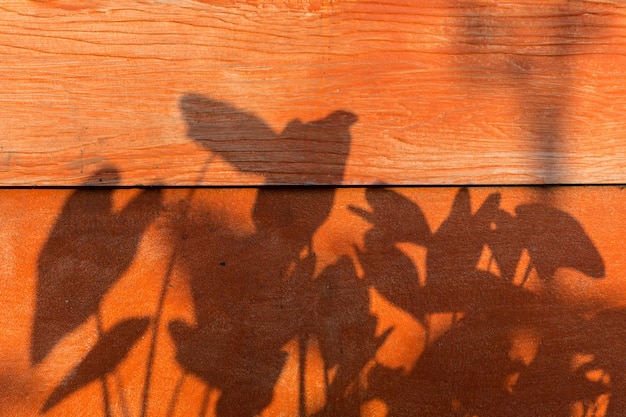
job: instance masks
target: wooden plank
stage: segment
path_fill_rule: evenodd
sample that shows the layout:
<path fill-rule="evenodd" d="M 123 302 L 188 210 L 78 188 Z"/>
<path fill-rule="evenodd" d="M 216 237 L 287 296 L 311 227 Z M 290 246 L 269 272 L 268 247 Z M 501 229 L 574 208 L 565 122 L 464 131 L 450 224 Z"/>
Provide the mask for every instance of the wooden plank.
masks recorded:
<path fill-rule="evenodd" d="M 264 188 L 260 189 L 74 190 L 0 190 L 0 249 L 3 261 L 0 282 L 0 414 L 26 416 L 188 416 L 407 415 L 409 409 L 421 415 L 544 415 L 581 416 L 614 416 L 624 404 L 624 332 L 626 328 L 626 284 L 623 277 L 626 193 L 619 187 L 530 188 L 322 188 Z"/>
<path fill-rule="evenodd" d="M 241 1 L 146 1 L 56 0 L 42 1 L 8 0 L 0 5 L 0 80 L 0 185 L 160 184 L 175 185 L 328 184 L 453 184 L 626 183 L 625 113 L 626 109 L 626 9 L 621 1 L 439 1 L 413 2 L 394 0 L 385 2 L 316 0 L 275 2 Z M 93 176 L 108 170 L 120 175 Z"/>

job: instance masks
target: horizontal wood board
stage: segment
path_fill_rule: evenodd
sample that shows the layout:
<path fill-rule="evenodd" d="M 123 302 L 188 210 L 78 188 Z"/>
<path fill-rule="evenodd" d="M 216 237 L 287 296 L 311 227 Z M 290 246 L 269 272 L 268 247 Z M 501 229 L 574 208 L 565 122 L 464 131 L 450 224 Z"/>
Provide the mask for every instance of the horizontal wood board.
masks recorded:
<path fill-rule="evenodd" d="M 471 184 L 626 183 L 626 5 L 618 1 L 326 1 L 193 1 L 7 0 L 0 7 L 0 185 L 126 185 L 401 184 Z"/>
<path fill-rule="evenodd" d="M 0 329 L 0 415 L 31 416 L 277 416 L 409 416 L 416 415 L 531 416 L 620 416 L 625 403 L 626 283 L 625 279 L 626 193 L 621 187 L 534 188 L 314 188 L 117 190 L 109 188 L 68 190 L 0 190 Z"/>

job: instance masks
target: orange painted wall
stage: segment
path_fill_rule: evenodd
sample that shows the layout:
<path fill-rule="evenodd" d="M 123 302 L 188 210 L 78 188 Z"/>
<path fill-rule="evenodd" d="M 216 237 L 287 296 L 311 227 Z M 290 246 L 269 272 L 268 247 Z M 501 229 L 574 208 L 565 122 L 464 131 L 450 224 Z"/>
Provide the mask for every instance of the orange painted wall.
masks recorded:
<path fill-rule="evenodd" d="M 620 187 L 485 188 L 333 188 L 3 190 L 0 194 L 3 269 L 0 282 L 1 368 L 0 415 L 57 416 L 319 415 L 404 416 L 414 415 L 581 415 L 595 407 L 597 415 L 619 415 L 624 399 L 623 332 L 626 325 L 623 239 L 626 196 Z"/>

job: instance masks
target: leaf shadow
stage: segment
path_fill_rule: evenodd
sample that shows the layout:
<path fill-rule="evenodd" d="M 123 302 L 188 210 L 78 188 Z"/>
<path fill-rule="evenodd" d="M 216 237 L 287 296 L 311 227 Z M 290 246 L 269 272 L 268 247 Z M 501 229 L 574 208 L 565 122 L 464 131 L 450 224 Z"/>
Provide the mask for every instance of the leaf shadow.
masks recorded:
<path fill-rule="evenodd" d="M 125 320 L 117 324 L 110 330 L 101 335 L 96 344 L 83 359 L 64 379 L 52 392 L 40 411 L 45 413 L 73 393 L 90 383 L 104 377 L 115 369 L 124 359 L 132 348 L 145 333 L 150 322 L 150 318 L 136 318 Z"/>
<path fill-rule="evenodd" d="M 205 248 L 205 257 L 180 256 L 190 279 L 197 325 L 191 326 L 181 322 L 170 322 L 170 333 L 177 347 L 177 359 L 182 367 L 223 392 L 216 407 L 218 416 L 254 416 L 269 405 L 280 373 L 285 365 L 286 357 L 284 346 L 295 339 L 300 348 L 300 388 L 299 413 L 304 414 L 306 407 L 303 390 L 306 346 L 310 340 L 318 340 L 328 376 L 331 366 L 335 371 L 333 381 L 327 380 L 327 388 L 334 403 L 344 399 L 344 391 L 365 363 L 372 358 L 382 339 L 375 337 L 376 320 L 368 314 L 369 298 L 366 286 L 358 280 L 352 262 L 344 257 L 315 276 L 316 257 L 312 245 L 312 237 L 329 216 L 335 202 L 335 190 L 331 188 L 274 188 L 267 185 L 279 183 L 332 184 L 342 180 L 351 141 L 349 128 L 358 118 L 347 111 L 336 111 L 321 119 L 306 123 L 296 120 L 289 123 L 281 133 L 275 133 L 257 116 L 206 97 L 192 94 L 182 97 L 180 107 L 187 124 L 189 137 L 244 172 L 252 172 L 264 175 L 266 186 L 259 189 L 252 210 L 255 233 L 246 237 L 228 235 L 208 213 L 193 220 L 183 219 L 173 232 L 187 239 L 171 239 L 181 243 L 180 253 L 188 254 L 200 247 Z M 194 230 L 207 230 L 203 236 Z"/>
<path fill-rule="evenodd" d="M 549 283 L 557 268 L 575 268 L 592 279 L 604 276 L 604 264 L 602 258 L 581 225 L 572 217 L 563 211 L 543 205 L 519 206 L 515 216 L 504 212 L 499 208 L 500 196 L 497 192 L 488 196 L 476 212 L 472 213 L 469 189 L 460 189 L 455 196 L 449 215 L 428 241 L 426 258 L 427 274 L 424 286 L 419 289 L 415 303 L 423 318 L 445 312 L 454 314 L 452 323 L 445 333 L 430 341 L 409 373 L 377 365 L 368 376 L 368 399 L 382 399 L 388 407 L 389 416 L 413 416 L 424 415 L 493 417 L 504 415 L 527 416 L 571 416 L 573 403 L 591 404 L 610 391 L 605 383 L 591 380 L 586 373 L 572 367 L 572 363 L 582 354 L 599 355 L 598 347 L 581 346 L 582 341 L 598 340 L 587 326 L 588 318 L 576 310 L 576 306 L 559 305 L 544 294 L 530 291 L 512 277 L 524 249 L 530 253 L 531 261 L 527 268 L 536 268 L 539 278 Z M 536 353 L 523 360 L 513 354 L 531 342 L 515 335 L 529 331 L 537 336 L 539 345 Z M 489 265 L 505 265 L 497 272 L 477 268 L 486 248 L 490 249 Z M 555 243 L 563 239 L 562 247 L 549 251 L 546 242 Z"/>
<path fill-rule="evenodd" d="M 115 190 L 111 188 L 95 189 L 83 188 L 73 192 L 65 203 L 43 247 L 38 259 L 37 294 L 31 342 L 31 362 L 38 365 L 61 339 L 80 325 L 92 315 L 97 315 L 102 298 L 121 277 L 135 258 L 140 238 L 147 227 L 158 214 L 161 206 L 161 192 L 157 190 L 143 190 L 118 212 L 114 211 L 112 197 Z M 117 176 L 117 171 L 110 166 L 94 174 L 93 179 L 104 175 Z"/>
<path fill-rule="evenodd" d="M 360 406 L 369 399 L 383 398 L 392 415 L 521 415 L 533 407 L 526 397 L 525 386 L 552 385 L 557 375 L 569 381 L 559 394 L 542 396 L 549 405 L 559 396 L 558 408 L 534 408 L 556 415 L 573 403 L 602 395 L 607 390 L 568 368 L 551 368 L 543 361 L 544 347 L 529 364 L 510 356 L 517 343 L 513 335 L 527 326 L 540 334 L 545 345 L 563 335 L 556 323 L 580 327 L 585 318 L 565 307 L 553 308 L 550 300 L 524 287 L 529 269 L 535 269 L 540 279 L 548 284 L 559 268 L 574 268 L 592 278 L 604 277 L 604 261 L 581 225 L 569 214 L 543 204 L 522 205 L 512 214 L 500 209 L 501 193 L 491 193 L 473 213 L 469 188 L 458 190 L 448 216 L 437 230 L 431 231 L 419 205 L 392 190 L 378 187 L 365 191 L 370 211 L 351 205 L 349 209 L 372 224 L 365 236 L 363 249 L 356 249 L 356 259 L 343 257 L 316 276 L 312 238 L 333 209 L 335 190 L 327 188 L 304 189 L 260 187 L 252 212 L 256 233 L 244 238 L 226 233 L 211 215 L 176 225 L 174 233 L 187 236 L 179 251 L 184 254 L 204 247 L 206 257 L 182 256 L 190 280 L 197 322 L 194 327 L 178 321 L 169 324 L 180 366 L 223 392 L 217 406 L 217 416 L 256 415 L 268 406 L 287 357 L 282 349 L 289 340 L 297 340 L 300 346 L 299 415 L 306 414 L 303 375 L 306 340 L 317 340 L 324 368 L 326 404 L 316 415 L 359 415 Z M 189 95 L 182 98 L 180 107 L 188 126 L 188 136 L 241 171 L 263 174 L 268 185 L 287 180 L 317 184 L 321 177 L 306 170 L 305 160 L 319 165 L 320 150 L 289 142 L 295 138 L 349 138 L 348 126 L 356 119 L 339 112 L 313 123 L 291 122 L 283 133 L 276 134 L 257 116 L 203 96 Z M 393 329 L 377 335 L 378 320 L 370 313 L 370 289 L 374 289 L 428 331 L 432 315 L 454 313 L 452 326 L 440 337 L 429 341 L 413 369 L 406 374 L 377 363 L 376 354 Z M 426 249 L 426 276 L 421 278 L 416 265 L 398 246 L 408 242 Z M 330 165 L 342 168 L 326 178 L 341 178 L 347 153 L 339 150 Z M 521 286 L 517 275 L 524 250 L 532 257 Z M 561 363 L 569 363 L 580 351 L 572 347 L 560 346 Z M 487 247 L 491 252 L 489 263 L 500 267 L 498 272 L 477 267 Z M 364 271 L 361 278 L 356 271 L 356 260 Z M 534 381 L 534 368 L 539 369 L 540 381 Z M 287 175 L 275 168 L 289 165 Z M 207 230 L 205 236 L 193 235 L 195 230 Z M 338 149 L 349 150 L 347 142 Z M 361 383 L 365 372 L 368 384 Z"/>
<path fill-rule="evenodd" d="M 256 115 L 224 102 L 190 92 L 181 98 L 179 107 L 187 126 L 186 134 L 203 148 L 216 154 L 230 163 L 241 172 L 259 174 L 265 178 L 265 184 L 282 184 L 286 185 L 303 184 L 308 185 L 313 184 L 324 185 L 339 184 L 343 178 L 346 162 L 350 151 L 351 139 L 349 127 L 357 121 L 357 116 L 345 110 L 335 111 L 321 119 L 305 123 L 297 119 L 291 120 L 281 132 L 277 133 Z"/>

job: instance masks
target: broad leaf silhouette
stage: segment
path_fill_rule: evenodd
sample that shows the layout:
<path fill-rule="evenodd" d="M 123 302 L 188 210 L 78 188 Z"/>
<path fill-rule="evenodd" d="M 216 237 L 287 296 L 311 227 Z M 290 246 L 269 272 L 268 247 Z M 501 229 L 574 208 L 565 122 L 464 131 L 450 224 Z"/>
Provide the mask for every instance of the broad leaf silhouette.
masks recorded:
<path fill-rule="evenodd" d="M 478 300 L 485 300 L 481 293 L 488 290 L 488 299 L 497 294 L 492 281 L 499 279 L 495 275 L 476 269 L 484 246 L 490 238 L 490 225 L 497 213 L 500 197 L 498 193 L 491 194 L 475 214 L 471 213 L 470 195 L 467 188 L 462 188 L 456 195 L 449 215 L 429 241 L 426 261 L 427 271 L 427 283 L 424 289 L 425 294 L 423 302 L 425 311 L 460 311 L 466 306 L 478 303 L 473 296 L 480 296 Z"/>
<path fill-rule="evenodd" d="M 45 413 L 64 399 L 88 384 L 104 376 L 115 369 L 120 362 L 126 357 L 131 349 L 146 331 L 150 322 L 150 318 L 133 318 L 121 322 L 109 331 L 104 333 L 78 366 L 74 368 L 48 398 L 41 411 Z"/>
<path fill-rule="evenodd" d="M 471 212 L 470 197 L 468 188 L 461 188 L 455 197 L 449 216 L 434 234 L 429 244 L 427 262 L 429 284 L 449 281 L 473 275 L 484 245 L 488 239 L 489 227 L 490 223 L 499 203 L 499 194 L 495 193 L 489 196 L 474 216 Z"/>
<path fill-rule="evenodd" d="M 81 324 L 91 315 L 97 313 L 101 299 L 129 267 L 135 256 L 140 239 L 145 229 L 158 214 L 161 203 L 160 191 L 142 191 L 118 213 L 113 210 L 112 189 L 80 189 L 71 195 L 65 205 L 43 248 L 38 260 L 37 299 L 31 344 L 31 359 L 34 364 L 40 363 L 62 338 Z"/>
<path fill-rule="evenodd" d="M 344 256 L 339 259 L 336 263 L 327 267 L 317 279 L 319 286 L 319 301 L 314 311 L 314 315 L 310 321 L 315 334 L 319 335 L 322 346 L 322 352 L 326 366 L 331 368 L 345 360 L 349 363 L 351 355 L 357 355 L 357 351 L 362 351 L 366 358 L 372 356 L 378 346 L 366 346 L 368 340 L 374 335 L 376 326 L 376 318 L 369 313 L 369 298 L 367 284 L 357 277 L 351 260 Z"/>
<path fill-rule="evenodd" d="M 373 210 L 371 213 L 352 206 L 348 207 L 376 227 L 376 240 L 383 240 L 389 242 L 408 242 L 423 246 L 427 244 L 431 235 L 430 228 L 420 207 L 412 201 L 400 194 L 390 189 L 377 189 L 368 188 L 365 193 L 367 201 Z"/>
<path fill-rule="evenodd" d="M 558 267 L 568 267 L 576 269 L 593 278 L 602 278 L 605 274 L 604 261 L 593 243 L 577 220 L 570 215 L 558 209 L 538 204 L 519 205 L 516 209 L 519 238 L 529 251 L 539 276 L 544 279 L 551 279 Z"/>
<path fill-rule="evenodd" d="M 169 331 L 175 343 L 177 360 L 184 369 L 200 378 L 212 387 L 217 387 L 223 392 L 217 404 L 216 413 L 219 417 L 236 416 L 256 416 L 271 401 L 274 385 L 285 363 L 288 354 L 280 350 L 279 342 L 255 334 L 253 329 L 246 329 L 244 325 L 236 329 L 237 323 L 224 323 L 217 321 L 201 323 L 199 327 L 190 327 L 182 321 L 174 321 L 169 324 Z"/>
<path fill-rule="evenodd" d="M 358 381 L 358 376 L 363 367 L 374 358 L 377 350 L 384 342 L 392 329 L 389 329 L 380 336 L 376 336 L 377 318 L 370 313 L 370 303 L 368 283 L 357 277 L 354 265 L 350 258 L 343 256 L 335 263 L 325 268 L 317 279 L 319 300 L 309 321 L 309 330 L 319 341 L 327 379 L 331 369 L 336 369 L 335 375 L 331 382 L 327 380 L 327 405 L 315 416 L 359 416 L 359 403 L 358 392 L 353 388 Z"/>
<path fill-rule="evenodd" d="M 365 280 L 390 301 L 419 319 L 423 318 L 417 302 L 420 290 L 418 270 L 411 259 L 395 246 L 398 243 L 407 242 L 425 246 L 430 238 L 431 234 L 429 226 L 420 208 L 414 203 L 403 196 L 391 190 L 381 189 L 367 189 L 366 198 L 373 211 L 371 213 L 356 207 L 350 206 L 351 210 L 370 222 L 374 227 L 365 234 L 365 247 L 364 251 L 357 249 L 359 260 L 365 272 Z"/>
<path fill-rule="evenodd" d="M 180 100 L 180 108 L 187 125 L 187 135 L 205 148 L 219 155 L 240 171 L 263 175 L 268 183 L 280 184 L 307 183 L 335 184 L 342 180 L 351 142 L 349 127 L 356 122 L 357 118 L 354 114 L 341 110 L 335 111 L 322 119 L 306 123 L 296 119 L 290 122 L 281 133 L 277 134 L 258 116 L 225 103 L 195 94 L 187 94 Z"/>

